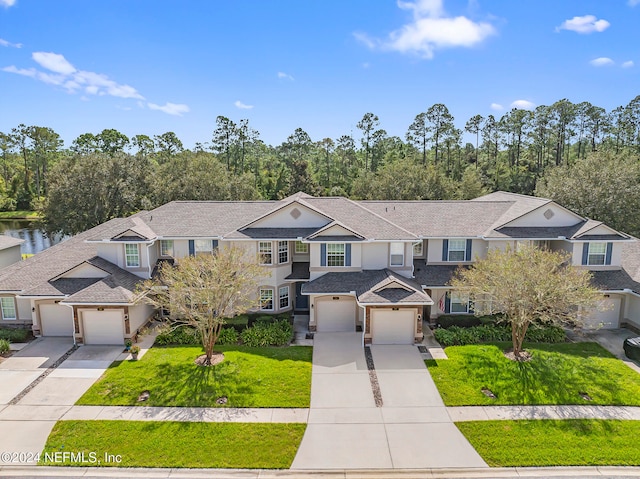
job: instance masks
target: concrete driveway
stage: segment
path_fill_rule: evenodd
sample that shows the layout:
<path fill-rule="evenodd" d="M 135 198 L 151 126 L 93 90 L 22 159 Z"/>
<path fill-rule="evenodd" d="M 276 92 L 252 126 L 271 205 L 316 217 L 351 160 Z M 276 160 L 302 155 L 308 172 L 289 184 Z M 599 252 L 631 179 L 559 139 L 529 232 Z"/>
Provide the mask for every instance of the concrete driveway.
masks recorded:
<path fill-rule="evenodd" d="M 102 374 L 105 370 L 122 352 L 123 346 L 82 346 L 40 382 L 15 405 L 0 406 L 0 451 L 35 453 L 41 452 L 50 433 L 55 424 Z M 50 342 L 53 338 L 47 338 L 43 341 Z M 49 364 L 49 359 L 41 364 Z M 20 352 L 28 352 L 27 348 Z M 25 373 L 33 372 L 26 369 Z M 69 349 L 70 343 L 64 352 Z M 43 373 L 43 368 L 38 374 Z"/>
<path fill-rule="evenodd" d="M 448 414 L 416 346 L 372 346 L 372 354 L 383 403 L 383 407 L 376 407 L 364 353 L 361 333 L 316 333 L 314 343 L 311 402 L 308 426 L 291 469 L 392 469 L 471 467 L 488 467 L 457 429 Z"/>

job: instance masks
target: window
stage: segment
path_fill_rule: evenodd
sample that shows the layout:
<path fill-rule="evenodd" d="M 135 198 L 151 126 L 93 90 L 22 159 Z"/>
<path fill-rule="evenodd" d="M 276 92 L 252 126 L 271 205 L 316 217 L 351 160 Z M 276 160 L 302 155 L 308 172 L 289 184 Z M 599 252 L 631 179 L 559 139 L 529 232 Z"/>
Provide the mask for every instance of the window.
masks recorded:
<path fill-rule="evenodd" d="M 288 241 L 279 241 L 278 244 L 278 256 L 279 264 L 287 263 L 288 261 Z"/>
<path fill-rule="evenodd" d="M 162 256 L 173 257 L 174 253 L 173 246 L 173 240 L 161 240 L 160 243 L 160 255 Z"/>
<path fill-rule="evenodd" d="M 454 292 L 451 292 L 450 303 L 450 313 L 469 313 L 469 299 L 468 295 Z"/>
<path fill-rule="evenodd" d="M 588 258 L 587 265 L 605 265 L 606 255 L 606 243 L 595 243 L 591 242 L 593 243 L 589 243 Z"/>
<path fill-rule="evenodd" d="M 450 239 L 448 242 L 448 261 L 453 262 L 461 262 L 465 261 L 466 243 L 466 239 Z"/>
<path fill-rule="evenodd" d="M 261 310 L 274 310 L 274 305 L 273 301 L 274 293 L 273 289 L 267 288 L 260 288 L 260 294 Z"/>
<path fill-rule="evenodd" d="M 209 239 L 197 239 L 194 241 L 195 255 L 209 254 L 213 254 L 213 241 Z"/>
<path fill-rule="evenodd" d="M 260 265 L 272 265 L 272 242 L 259 242 L 259 247 Z"/>
<path fill-rule="evenodd" d="M 138 244 L 125 244 L 125 261 L 126 267 L 132 268 L 135 267 L 140 267 L 140 259 L 139 248 Z"/>
<path fill-rule="evenodd" d="M 327 244 L 327 266 L 345 266 L 345 244 Z"/>
<path fill-rule="evenodd" d="M 404 243 L 390 243 L 390 266 L 404 266 Z"/>
<path fill-rule="evenodd" d="M 2 315 L 2 319 L 7 320 L 17 320 L 15 302 L 13 297 L 2 297 L 0 300 L 1 309 Z"/>
<path fill-rule="evenodd" d="M 279 288 L 279 308 L 281 309 L 288 308 L 289 306 L 289 289 L 288 285 L 283 287 Z"/>
<path fill-rule="evenodd" d="M 308 245 L 307 243 L 303 243 L 299 241 L 296 241 L 295 246 L 295 253 L 298 254 L 304 254 L 308 253 Z"/>
<path fill-rule="evenodd" d="M 420 241 L 420 243 L 414 244 L 413 247 L 413 253 L 414 257 L 418 257 L 423 255 L 423 241 Z"/>

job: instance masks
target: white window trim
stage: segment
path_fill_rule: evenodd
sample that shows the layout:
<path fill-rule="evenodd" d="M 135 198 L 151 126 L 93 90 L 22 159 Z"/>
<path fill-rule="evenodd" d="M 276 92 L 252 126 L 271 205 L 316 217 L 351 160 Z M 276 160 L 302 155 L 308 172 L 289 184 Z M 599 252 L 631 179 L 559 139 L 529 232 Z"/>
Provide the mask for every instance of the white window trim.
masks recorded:
<path fill-rule="evenodd" d="M 260 288 L 259 290 L 260 304 L 260 310 L 265 311 L 272 311 L 274 310 L 275 302 L 275 298 L 274 289 L 272 288 L 267 287 L 265 288 Z M 265 308 L 263 305 L 263 292 L 270 292 L 271 294 L 271 308 Z"/>
<path fill-rule="evenodd" d="M 278 264 L 285 264 L 289 262 L 289 245 L 288 241 L 279 241 L 278 244 Z M 281 261 L 281 254 L 282 254 L 285 253 L 286 255 L 286 259 L 285 261 Z"/>
<path fill-rule="evenodd" d="M 173 257 L 174 255 L 174 244 L 173 240 L 160 240 L 160 256 L 165 257 Z M 166 244 L 170 244 L 170 248 L 164 248 L 163 245 L 168 245 Z"/>
<path fill-rule="evenodd" d="M 194 242 L 194 253 L 196 256 L 200 254 L 213 254 L 214 249 L 213 246 L 213 240 L 209 239 L 195 239 Z M 205 241 L 209 243 L 206 249 L 200 249 L 198 248 L 198 244 L 203 244 Z"/>
<path fill-rule="evenodd" d="M 452 291 L 450 294 L 449 303 L 450 314 L 469 314 L 469 310 L 470 302 L 469 296 L 461 293 L 456 293 Z M 454 295 L 460 300 L 455 302 L 455 304 L 461 304 L 459 305 L 465 304 L 464 300 L 466 296 L 466 309 L 463 311 L 453 311 Z"/>
<path fill-rule="evenodd" d="M 289 308 L 291 304 L 290 301 L 290 287 L 288 286 L 283 286 L 278 289 L 279 295 L 278 294 L 279 304 L 278 302 L 279 309 L 284 309 Z M 281 303 L 281 302 L 284 297 L 286 297 L 287 303 L 284 307 Z M 282 292 L 286 290 L 286 294 L 287 295 L 283 296 Z"/>
<path fill-rule="evenodd" d="M 587 265 L 592 266 L 602 266 L 606 265 L 606 261 L 607 243 L 605 242 L 593 242 L 589 244 L 589 250 L 587 258 Z M 602 253 L 592 253 L 593 245 L 603 245 L 604 249 Z M 602 257 L 602 262 L 600 263 L 592 262 L 591 259 L 592 256 L 597 257 Z"/>
<path fill-rule="evenodd" d="M 396 243 L 390 243 L 389 250 L 389 265 L 393 267 L 400 267 L 404 266 L 405 262 L 405 245 L 404 243 L 400 243 L 394 242 Z M 398 252 L 394 254 L 392 250 L 393 246 L 394 245 L 401 245 L 401 249 L 402 253 L 401 252 L 402 259 L 400 263 L 395 265 L 392 261 L 392 257 L 395 256 L 401 256 Z"/>
<path fill-rule="evenodd" d="M 308 254 L 309 250 L 309 246 L 308 243 L 304 243 L 300 241 L 296 241 L 294 250 L 296 254 Z"/>
<path fill-rule="evenodd" d="M 326 252 L 326 267 L 346 267 L 346 243 L 327 243 Z M 342 246 L 342 265 L 329 265 L 330 250 L 329 252 L 330 247 L 334 247 L 337 246 Z M 339 257 L 339 253 L 331 252 L 333 256 Z"/>
<path fill-rule="evenodd" d="M 422 257 L 424 252 L 424 243 L 425 242 L 421 241 L 420 242 L 413 245 L 413 256 L 416 257 Z M 416 248 L 419 247 L 419 251 L 417 252 L 416 253 Z"/>
<path fill-rule="evenodd" d="M 259 264 L 263 266 L 268 266 L 273 265 L 273 246 L 272 242 L 266 241 L 258 241 L 258 248 Z M 270 260 L 269 262 L 264 262 L 264 255 L 269 254 Z M 269 245 L 269 250 L 262 251 L 262 245 Z"/>
<path fill-rule="evenodd" d="M 141 263 L 140 250 L 139 244 L 135 243 L 125 243 L 124 247 L 125 253 L 125 267 L 130 268 L 137 268 L 141 267 Z M 133 245 L 136 249 L 136 255 L 127 252 L 127 247 L 129 247 Z M 135 258 L 133 257 L 137 258 L 137 264 L 130 264 L 130 259 Z"/>
<path fill-rule="evenodd" d="M 447 261 L 450 262 L 464 262 L 466 259 L 466 240 L 454 239 L 456 240 L 449 240 L 448 244 Z M 451 253 L 454 252 L 462 252 L 464 257 L 460 260 L 452 260 L 451 257 Z M 456 241 L 462 241 L 463 243 L 463 249 L 452 249 L 452 243 Z"/>
<path fill-rule="evenodd" d="M 6 296 L 0 298 L 0 313 L 2 317 L 2 319 L 8 321 L 12 321 L 17 320 L 17 307 L 16 302 L 14 297 Z M 4 301 L 7 301 L 5 300 L 10 300 L 12 301 L 14 317 L 5 317 Z"/>

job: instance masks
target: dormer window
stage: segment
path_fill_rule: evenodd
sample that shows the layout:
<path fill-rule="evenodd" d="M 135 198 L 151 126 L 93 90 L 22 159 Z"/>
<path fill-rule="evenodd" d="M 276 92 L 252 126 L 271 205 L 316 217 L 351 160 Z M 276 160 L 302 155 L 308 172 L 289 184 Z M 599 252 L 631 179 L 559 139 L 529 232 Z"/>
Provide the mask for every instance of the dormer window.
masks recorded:
<path fill-rule="evenodd" d="M 125 263 L 126 267 L 131 268 L 135 268 L 140 267 L 140 260 L 139 245 L 134 243 L 128 243 L 124 245 L 125 247 Z"/>

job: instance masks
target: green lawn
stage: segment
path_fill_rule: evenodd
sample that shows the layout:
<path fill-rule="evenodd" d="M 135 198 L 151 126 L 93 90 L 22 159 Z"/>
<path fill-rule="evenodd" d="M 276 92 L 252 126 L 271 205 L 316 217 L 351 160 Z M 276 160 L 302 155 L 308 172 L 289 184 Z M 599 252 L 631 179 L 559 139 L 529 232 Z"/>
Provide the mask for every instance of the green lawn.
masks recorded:
<path fill-rule="evenodd" d="M 606 405 L 640 405 L 640 375 L 595 343 L 527 344 L 526 349 L 533 353 L 533 359 L 525 363 L 518 363 L 505 358 L 502 351 L 510 345 L 508 343 L 447 347 L 445 351 L 449 359 L 426 361 L 429 370 L 447 406 L 480 405 L 522 405 L 583 404 Z M 481 392 L 482 388 L 489 388 L 498 398 L 491 399 Z M 588 402 L 581 398 L 579 392 L 586 392 L 593 400 Z"/>
<path fill-rule="evenodd" d="M 309 407 L 310 396 L 312 347 L 299 346 L 279 348 L 252 348 L 240 346 L 217 346 L 215 351 L 224 351 L 225 361 L 213 367 L 202 367 L 194 364 L 194 359 L 202 353 L 201 347 L 185 346 L 153 347 L 140 361 L 125 361 L 113 363 L 100 380 L 81 397 L 77 404 L 88 405 L 192 406 L 197 407 L 220 407 L 216 402 L 217 397 L 228 396 L 226 407 Z M 140 392 L 150 390 L 150 396 L 147 402 L 137 402 Z"/>
<path fill-rule="evenodd" d="M 40 218 L 38 213 L 34 211 L 24 210 L 18 210 L 14 211 L 4 211 L 0 212 L 0 220 L 5 219 L 15 219 L 36 220 Z"/>
<path fill-rule="evenodd" d="M 457 426 L 487 463 L 493 467 L 534 466 L 584 466 L 605 465 L 640 466 L 640 448 L 637 441 L 640 436 L 640 421 L 592 420 L 523 420 L 521 421 L 484 421 L 456 423 Z"/>
<path fill-rule="evenodd" d="M 305 424 L 225 423 L 144 422 L 139 421 L 60 421 L 55 426 L 47 441 L 44 453 L 65 452 L 77 454 L 85 452 L 85 463 L 68 460 L 63 464 L 53 457 L 53 462 L 41 462 L 50 465 L 144 467 L 225 468 L 261 468 L 278 469 L 289 468 L 294 458 L 306 428 Z M 121 462 L 105 460 L 105 454 L 112 456 L 121 456 Z"/>

